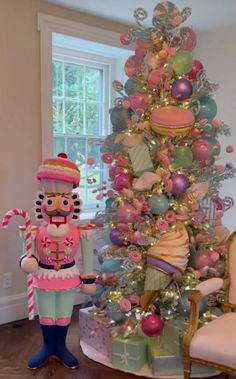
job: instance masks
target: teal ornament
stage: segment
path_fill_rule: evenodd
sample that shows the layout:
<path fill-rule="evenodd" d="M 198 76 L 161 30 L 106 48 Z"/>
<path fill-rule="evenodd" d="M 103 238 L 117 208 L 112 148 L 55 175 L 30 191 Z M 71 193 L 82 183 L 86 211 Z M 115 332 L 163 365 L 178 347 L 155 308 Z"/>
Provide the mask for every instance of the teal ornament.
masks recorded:
<path fill-rule="evenodd" d="M 130 78 L 126 81 L 126 82 L 124 86 L 125 90 L 125 91 L 129 97 L 131 95 L 138 90 L 139 81 L 136 78 L 132 77 Z"/>
<path fill-rule="evenodd" d="M 212 137 L 207 141 L 211 144 L 212 148 L 211 157 L 219 156 L 221 151 L 221 147 L 219 142 L 216 137 Z"/>
<path fill-rule="evenodd" d="M 185 318 L 188 318 L 190 313 L 190 304 L 189 297 L 193 292 L 193 290 L 185 290 L 181 295 L 178 302 L 177 309 L 180 315 Z M 206 298 L 202 298 L 199 303 L 199 311 L 200 315 L 207 311 L 207 302 Z"/>
<path fill-rule="evenodd" d="M 116 322 L 122 321 L 125 317 L 124 313 L 122 313 L 120 309 L 119 304 L 114 301 L 110 301 L 112 302 L 109 302 L 106 308 L 107 314 L 110 318 Z"/>
<path fill-rule="evenodd" d="M 174 68 L 175 73 L 179 76 L 183 75 L 191 71 L 191 68 L 192 70 L 194 60 L 192 55 L 189 51 L 179 50 L 175 55 L 173 58 L 173 62 Z"/>
<path fill-rule="evenodd" d="M 110 229 L 105 229 L 102 233 L 102 235 L 101 235 L 104 242 L 104 243 L 109 244 L 110 244 L 111 240 L 110 242 Z"/>
<path fill-rule="evenodd" d="M 115 199 L 116 198 L 111 198 L 113 197 L 106 199 L 105 204 L 106 208 L 111 208 L 112 205 Z"/>
<path fill-rule="evenodd" d="M 157 215 L 161 215 L 163 214 L 168 210 L 169 206 L 169 201 L 167 197 L 166 196 L 162 194 L 160 195 L 155 194 L 151 196 L 148 201 L 152 214 Z"/>
<path fill-rule="evenodd" d="M 216 116 L 217 112 L 217 105 L 215 101 L 211 96 L 205 95 L 200 100 L 200 110 L 198 114 L 197 115 L 198 119 L 206 119 L 209 121 L 211 121 Z"/>
<path fill-rule="evenodd" d="M 172 163 L 178 168 L 182 167 L 183 168 L 187 168 L 191 167 L 193 159 L 193 154 L 189 146 L 179 146 L 177 148 L 176 146 L 175 157 Z"/>
<path fill-rule="evenodd" d="M 124 269 L 122 268 L 123 260 L 121 259 L 105 259 L 102 264 L 100 269 L 102 273 L 113 273 L 122 271 Z"/>

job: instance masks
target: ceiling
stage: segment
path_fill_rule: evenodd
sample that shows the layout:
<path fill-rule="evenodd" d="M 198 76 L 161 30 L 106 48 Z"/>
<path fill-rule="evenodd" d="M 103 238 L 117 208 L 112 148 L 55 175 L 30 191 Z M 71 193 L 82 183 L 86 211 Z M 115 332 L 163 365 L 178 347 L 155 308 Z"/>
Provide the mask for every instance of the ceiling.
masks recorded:
<path fill-rule="evenodd" d="M 151 25 L 152 14 L 153 10 L 157 4 L 158 0 L 82 0 L 40 0 L 42 1 L 85 13 L 101 17 L 115 21 L 131 25 L 134 24 L 133 13 L 136 8 L 145 8 L 148 13 L 148 17 L 144 22 L 145 27 Z M 186 23 L 186 25 L 191 26 L 196 30 L 206 30 L 230 26 L 234 24 L 236 25 L 236 0 L 172 0 L 181 12 L 184 7 L 190 7 L 192 10 L 192 14 Z"/>

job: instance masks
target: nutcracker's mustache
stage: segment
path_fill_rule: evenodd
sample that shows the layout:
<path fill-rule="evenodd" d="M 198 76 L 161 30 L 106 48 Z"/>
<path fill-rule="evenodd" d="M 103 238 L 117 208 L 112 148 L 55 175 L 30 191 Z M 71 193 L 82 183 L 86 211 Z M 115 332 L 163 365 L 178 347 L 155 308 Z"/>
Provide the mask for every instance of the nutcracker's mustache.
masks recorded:
<path fill-rule="evenodd" d="M 68 216 L 71 212 L 72 211 L 67 211 L 59 210 L 61 211 L 55 210 L 51 210 L 53 211 L 45 211 L 45 213 L 49 216 Z"/>

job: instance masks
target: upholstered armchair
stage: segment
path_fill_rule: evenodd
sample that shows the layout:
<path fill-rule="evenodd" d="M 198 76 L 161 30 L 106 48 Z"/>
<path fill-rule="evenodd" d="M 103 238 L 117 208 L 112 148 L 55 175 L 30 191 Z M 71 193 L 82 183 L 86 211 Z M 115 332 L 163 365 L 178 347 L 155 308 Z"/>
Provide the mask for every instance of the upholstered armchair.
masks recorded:
<path fill-rule="evenodd" d="M 183 343 L 183 353 L 184 379 L 189 379 L 191 375 L 191 364 L 195 363 L 207 366 L 231 375 L 236 375 L 236 312 L 234 313 L 236 309 L 236 232 L 233 232 L 229 237 L 226 244 L 226 271 L 224 279 L 218 278 L 212 278 L 200 283 L 190 297 L 190 310 L 189 323 L 184 336 Z M 202 298 L 222 288 L 225 290 L 224 313 L 201 327 L 199 327 L 199 303 Z"/>

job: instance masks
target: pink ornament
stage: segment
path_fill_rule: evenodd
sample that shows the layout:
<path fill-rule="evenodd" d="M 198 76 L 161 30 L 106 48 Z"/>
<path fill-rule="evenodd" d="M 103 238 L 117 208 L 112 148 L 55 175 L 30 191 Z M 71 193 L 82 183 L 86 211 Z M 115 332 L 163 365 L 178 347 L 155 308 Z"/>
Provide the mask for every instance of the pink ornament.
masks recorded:
<path fill-rule="evenodd" d="M 120 174 L 115 176 L 113 185 L 115 190 L 119 192 L 123 190 L 125 188 L 131 188 L 132 184 L 132 180 L 130 176 L 125 174 Z"/>
<path fill-rule="evenodd" d="M 138 214 L 137 210 L 130 204 L 126 203 L 127 204 L 120 205 L 117 211 L 117 218 L 119 222 L 127 223 L 131 223 L 135 222 L 136 219 L 137 221 Z"/>
<path fill-rule="evenodd" d="M 87 165 L 94 165 L 95 161 L 93 158 L 89 158 L 87 161 Z"/>
<path fill-rule="evenodd" d="M 158 315 L 154 314 L 148 314 L 150 315 L 145 316 L 141 323 L 141 328 L 144 334 L 150 337 L 153 337 L 161 335 L 164 327 L 164 323 L 162 319 Z"/>
<path fill-rule="evenodd" d="M 200 72 L 201 71 L 202 71 L 204 67 L 200 61 L 198 60 L 194 60 L 192 69 L 191 70 L 187 75 L 187 76 L 189 79 L 194 81 L 197 80 L 197 77 Z"/>
<path fill-rule="evenodd" d="M 212 150 L 212 148 L 209 142 L 205 141 L 206 140 L 199 139 L 194 142 L 192 146 L 192 151 L 194 159 L 201 161 L 201 162 L 206 160 L 210 158 Z"/>
<path fill-rule="evenodd" d="M 102 200 L 103 198 L 103 194 L 101 193 L 97 195 L 96 196 L 96 200 Z"/>
<path fill-rule="evenodd" d="M 148 98 L 146 94 L 138 92 L 136 92 L 130 96 L 129 100 L 130 100 L 131 107 L 136 113 L 138 109 L 139 114 L 141 111 L 142 113 L 147 109 L 148 103 Z"/>
<path fill-rule="evenodd" d="M 176 217 L 176 215 L 174 211 L 167 211 L 165 214 L 165 220 L 169 223 L 173 223 L 175 221 Z"/>
<path fill-rule="evenodd" d="M 120 41 L 122 45 L 127 46 L 130 44 L 130 41 L 128 33 L 125 33 L 120 36 Z"/>
<path fill-rule="evenodd" d="M 212 258 L 211 260 L 211 255 L 210 251 L 207 251 L 203 250 L 201 251 L 200 251 L 196 254 L 194 268 L 195 266 L 195 269 L 199 270 L 207 266 L 210 267 L 213 265 Z"/>
<path fill-rule="evenodd" d="M 101 157 L 101 159 L 104 163 L 109 164 L 111 164 L 113 162 L 114 158 L 112 153 L 108 152 L 104 152 Z"/>
<path fill-rule="evenodd" d="M 124 100 L 122 104 L 123 108 L 125 109 L 129 109 L 131 105 L 129 100 Z"/>
<path fill-rule="evenodd" d="M 117 154 L 116 156 L 115 154 L 115 160 L 117 161 L 118 165 L 126 167 L 124 166 L 127 166 L 129 164 L 129 160 L 126 156 L 121 154 Z"/>
<path fill-rule="evenodd" d="M 218 252 L 217 251 L 213 251 L 210 256 L 211 256 L 212 263 L 213 261 L 214 263 L 218 260 L 220 256 Z"/>
<path fill-rule="evenodd" d="M 196 34 L 191 27 L 182 27 L 180 30 L 180 35 L 182 40 L 181 47 L 182 50 L 191 51 L 195 48 L 197 41 Z"/>
<path fill-rule="evenodd" d="M 135 76 L 138 74 L 138 70 L 139 66 L 136 61 L 135 56 L 130 56 L 125 63 L 124 70 L 125 70 L 125 74 L 130 78 L 130 77 Z"/>
<path fill-rule="evenodd" d="M 138 305 L 140 301 L 140 299 L 138 295 L 132 294 L 133 295 L 129 295 L 129 299 L 132 305 Z"/>
<path fill-rule="evenodd" d="M 130 311 L 132 306 L 131 307 L 131 302 L 127 299 L 126 298 L 122 298 L 119 303 L 119 308 L 120 306 L 121 311 L 126 313 Z"/>
<path fill-rule="evenodd" d="M 138 263 L 140 262 L 142 258 L 141 254 L 137 251 L 133 251 L 129 253 L 128 257 L 131 262 Z"/>
<path fill-rule="evenodd" d="M 220 119 L 215 118 L 211 121 L 211 125 L 215 128 L 217 129 L 218 128 L 221 126 L 222 122 Z"/>
<path fill-rule="evenodd" d="M 226 149 L 227 154 L 228 153 L 232 153 L 234 150 L 233 146 L 227 146 Z"/>
<path fill-rule="evenodd" d="M 148 85 L 152 88 L 154 89 L 155 88 L 159 85 L 164 75 L 164 73 L 163 69 L 159 68 L 152 71 L 151 72 L 149 75 L 148 80 Z"/>
<path fill-rule="evenodd" d="M 169 225 L 167 221 L 165 220 L 158 220 L 156 223 L 156 227 L 159 231 L 163 232 L 168 230 L 169 229 Z"/>

